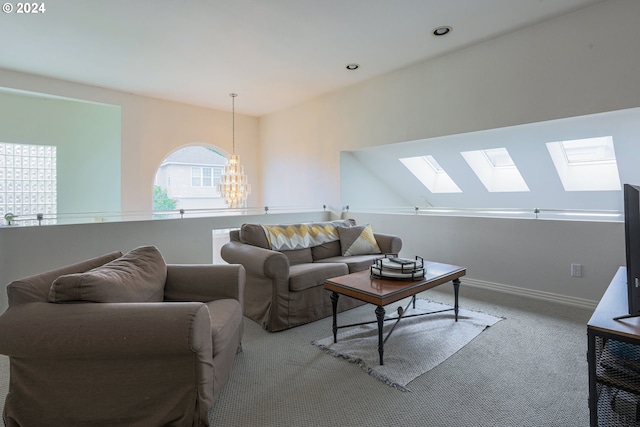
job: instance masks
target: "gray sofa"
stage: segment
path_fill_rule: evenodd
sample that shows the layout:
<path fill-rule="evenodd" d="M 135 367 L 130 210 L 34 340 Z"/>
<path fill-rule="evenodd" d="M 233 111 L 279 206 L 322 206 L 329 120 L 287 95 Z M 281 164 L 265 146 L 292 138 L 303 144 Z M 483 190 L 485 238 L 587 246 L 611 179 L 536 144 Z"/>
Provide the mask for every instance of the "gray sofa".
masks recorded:
<path fill-rule="evenodd" d="M 358 227 L 352 219 L 302 224 L 279 225 L 245 224 L 238 230 L 233 230 L 230 235 L 230 241 L 221 248 L 221 257 L 230 264 L 243 264 L 247 275 L 245 290 L 244 314 L 270 332 L 282 330 L 317 320 L 331 315 L 332 309 L 329 293 L 324 290 L 323 284 L 326 279 L 368 269 L 375 259 L 382 257 L 387 253 L 399 254 L 403 241 L 397 236 L 373 232 L 371 225 Z M 362 302 L 348 297 L 339 298 L 338 310 L 343 311 L 362 304 Z M 313 238 L 324 235 L 321 239 Z"/>
<path fill-rule="evenodd" d="M 65 267 L 17 280 L 8 285 L 9 308 L 0 317 L 0 353 L 10 357 L 10 382 L 3 415 L 6 426 L 209 426 L 208 413 L 227 380 L 240 345 L 243 329 L 242 307 L 245 270 L 241 265 L 166 265 L 155 246 L 135 248 L 126 254 L 115 252 Z"/>

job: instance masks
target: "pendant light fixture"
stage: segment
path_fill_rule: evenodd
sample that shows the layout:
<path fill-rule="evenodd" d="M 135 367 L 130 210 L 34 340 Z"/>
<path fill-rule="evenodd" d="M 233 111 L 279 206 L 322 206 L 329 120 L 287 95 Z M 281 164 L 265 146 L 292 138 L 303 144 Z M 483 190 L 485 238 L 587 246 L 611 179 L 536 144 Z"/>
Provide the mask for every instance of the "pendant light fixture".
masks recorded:
<path fill-rule="evenodd" d="M 250 185 L 244 171 L 243 166 L 240 165 L 239 155 L 235 154 L 235 101 L 236 93 L 231 93 L 232 101 L 232 134 L 233 150 L 231 155 L 230 155 L 222 173 L 218 190 L 225 200 L 226 205 L 230 208 L 240 208 L 245 207 L 246 200 L 251 191 Z"/>

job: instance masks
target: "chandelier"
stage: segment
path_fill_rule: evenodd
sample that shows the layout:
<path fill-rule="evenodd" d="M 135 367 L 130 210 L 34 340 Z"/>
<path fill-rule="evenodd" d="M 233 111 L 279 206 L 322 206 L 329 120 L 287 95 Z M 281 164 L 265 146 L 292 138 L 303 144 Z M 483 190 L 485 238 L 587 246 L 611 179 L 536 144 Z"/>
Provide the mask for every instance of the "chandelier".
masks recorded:
<path fill-rule="evenodd" d="M 247 175 L 244 174 L 244 170 L 240 163 L 239 155 L 235 154 L 235 101 L 236 93 L 231 93 L 232 101 L 232 126 L 233 132 L 232 134 L 233 148 L 232 154 L 230 155 L 222 173 L 218 187 L 218 190 L 224 199 L 227 206 L 231 208 L 238 208 L 245 207 L 246 200 L 251 191 L 251 187 L 248 183 Z"/>

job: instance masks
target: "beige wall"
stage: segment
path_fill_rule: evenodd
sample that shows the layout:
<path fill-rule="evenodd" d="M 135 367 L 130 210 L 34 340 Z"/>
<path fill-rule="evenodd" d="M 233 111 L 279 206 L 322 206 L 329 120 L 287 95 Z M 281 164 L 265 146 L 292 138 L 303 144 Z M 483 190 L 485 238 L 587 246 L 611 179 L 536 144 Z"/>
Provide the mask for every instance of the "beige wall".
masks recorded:
<path fill-rule="evenodd" d="M 276 205 L 293 201 L 305 205 L 325 203 L 334 208 L 348 202 L 339 200 L 339 151 L 419 139 L 628 108 L 640 106 L 640 24 L 640 3 L 636 0 L 613 0 L 557 19 L 371 80 L 335 93 L 331 93 L 290 109 L 262 117 L 260 121 L 261 161 L 263 165 L 264 203 Z"/>
<path fill-rule="evenodd" d="M 0 86 L 4 87 L 120 106 L 122 117 L 122 166 L 122 211 L 127 212 L 151 211 L 152 207 L 152 192 L 155 173 L 164 158 L 178 148 L 195 143 L 210 144 L 227 153 L 232 152 L 232 124 L 231 113 L 135 95 L 0 69 Z M 240 156 L 254 191 L 248 202 L 248 206 L 260 206 L 260 191 L 258 145 L 258 118 L 236 114 L 236 151 Z"/>
<path fill-rule="evenodd" d="M 249 205 L 319 206 L 326 204 L 335 211 L 340 209 L 340 151 L 621 109 L 640 107 L 639 0 L 612 0 L 601 5 L 380 77 L 335 93 L 328 94 L 288 110 L 257 118 L 236 115 L 236 144 L 254 189 Z M 376 217 L 358 217 L 358 221 L 372 221 L 376 230 L 384 232 L 398 231 L 406 242 L 406 257 L 417 253 L 444 257 L 475 268 L 468 275 L 484 281 L 587 299 L 598 298 L 622 258 L 622 232 L 619 224 L 526 223 L 492 220 L 490 229 L 482 220 L 438 219 L 436 230 L 455 230 L 463 223 L 467 232 L 444 237 L 439 241 L 430 240 L 429 228 L 417 219 L 405 222 L 408 229 Z M 118 105 L 122 107 L 122 205 L 124 210 L 148 210 L 151 205 L 151 189 L 155 170 L 166 155 L 185 144 L 200 140 L 231 151 L 230 113 L 218 111 L 0 70 L 0 85 L 20 89 Z M 0 239 L 0 266 L 5 271 L 13 262 L 4 254 L 11 254 L 32 272 L 46 268 L 47 253 L 27 261 L 26 254 L 43 241 L 55 246 L 58 238 L 78 250 L 78 256 L 142 244 L 170 223 L 157 223 L 150 233 L 135 234 L 142 228 L 126 223 L 108 225 L 92 224 L 89 229 L 109 230 L 108 239 L 95 250 L 82 228 L 65 235 L 63 227 L 52 230 L 3 230 L 13 238 Z M 187 261 L 200 259 L 186 245 L 193 231 L 178 229 L 173 241 Z M 586 277 L 578 281 L 568 278 L 569 262 L 583 263 Z M 523 267 L 515 252 L 524 244 L 531 263 Z M 572 251 L 576 248 L 597 248 L 592 251 Z M 437 253 L 429 248 L 439 244 Z"/>
<path fill-rule="evenodd" d="M 339 172 L 340 151 L 398 142 L 640 106 L 640 57 L 637 53 L 640 34 L 637 18 L 640 14 L 640 2 L 633 0 L 612 0 L 603 4 L 380 77 L 338 92 L 328 94 L 287 110 L 257 118 L 236 114 L 236 146 L 254 189 L 248 204 L 252 206 L 329 206 L 334 210 L 341 209 Z M 122 206 L 124 211 L 145 211 L 151 208 L 151 190 L 155 171 L 164 157 L 179 147 L 196 142 L 211 144 L 231 152 L 230 113 L 4 70 L 0 70 L 0 86 L 116 105 L 122 108 Z"/>
<path fill-rule="evenodd" d="M 631 108 L 640 107 L 640 24 L 640 2 L 636 0 L 613 0 L 587 9 L 350 87 L 260 119 L 261 161 L 263 165 L 263 202 L 268 205 L 295 201 L 300 204 L 326 203 L 335 211 L 350 203 L 340 198 L 340 152 L 374 146 Z M 351 213 L 360 222 L 372 222 L 375 229 L 401 235 L 405 243 L 403 256 L 420 255 L 469 266 L 469 278 L 496 287 L 514 286 L 525 294 L 542 295 L 549 293 L 591 301 L 598 300 L 618 267 L 625 263 L 623 225 L 616 223 L 413 217 L 382 217 L 378 215 Z M 584 278 L 570 278 L 570 263 L 581 263 L 584 267 Z"/>

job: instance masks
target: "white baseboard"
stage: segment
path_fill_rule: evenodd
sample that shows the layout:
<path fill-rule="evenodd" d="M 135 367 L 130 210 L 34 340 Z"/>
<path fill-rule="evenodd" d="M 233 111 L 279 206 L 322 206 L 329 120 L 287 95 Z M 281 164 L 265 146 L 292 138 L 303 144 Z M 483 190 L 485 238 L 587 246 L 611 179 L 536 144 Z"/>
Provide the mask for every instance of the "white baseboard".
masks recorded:
<path fill-rule="evenodd" d="M 518 295 L 562 304 L 574 306 L 591 309 L 595 309 L 598 302 L 591 300 L 547 292 L 518 287 L 502 284 L 490 282 L 465 277 L 462 278 L 463 286 L 470 286 L 480 288 L 489 289 L 510 294 Z"/>

